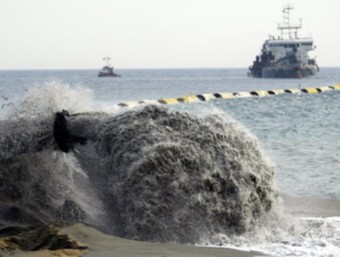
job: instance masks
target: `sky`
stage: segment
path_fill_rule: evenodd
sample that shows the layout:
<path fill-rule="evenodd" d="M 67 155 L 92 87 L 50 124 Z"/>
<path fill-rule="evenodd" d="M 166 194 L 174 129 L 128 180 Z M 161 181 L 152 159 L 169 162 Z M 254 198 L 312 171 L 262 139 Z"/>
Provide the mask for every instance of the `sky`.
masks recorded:
<path fill-rule="evenodd" d="M 268 39 L 268 35 L 280 35 L 277 26 L 282 20 L 282 6 L 290 2 L 295 7 L 291 15 L 293 21 L 302 18 L 302 29 L 299 33 L 300 36 L 312 36 L 317 49 L 309 53 L 311 57 L 316 56 L 319 67 L 340 67 L 340 54 L 338 50 L 340 43 L 340 0 L 295 0 L 291 1 L 271 0 L 0 0 L 0 69 L 98 69 L 104 65 L 102 58 L 108 56 L 116 69 L 139 68 L 245 68 L 251 65 L 255 57 L 259 53 L 264 40 Z"/>

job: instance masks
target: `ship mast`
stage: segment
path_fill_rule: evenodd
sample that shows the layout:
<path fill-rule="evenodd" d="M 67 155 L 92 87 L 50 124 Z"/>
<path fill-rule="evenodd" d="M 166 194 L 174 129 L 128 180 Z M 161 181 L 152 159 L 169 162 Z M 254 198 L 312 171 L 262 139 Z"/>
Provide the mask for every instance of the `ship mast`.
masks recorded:
<path fill-rule="evenodd" d="M 103 60 L 106 61 L 106 66 L 110 67 L 110 59 L 112 58 L 108 57 L 104 57 Z"/>
<path fill-rule="evenodd" d="M 290 22 L 290 11 L 294 9 L 295 8 L 291 5 L 288 4 L 283 7 L 283 22 L 282 24 L 278 24 L 278 29 L 281 30 L 281 38 L 283 39 L 287 37 L 289 39 L 298 38 L 298 29 L 300 29 L 302 25 L 302 23 L 301 18 L 299 24 L 292 25 Z M 294 38 L 293 36 L 294 34 Z"/>

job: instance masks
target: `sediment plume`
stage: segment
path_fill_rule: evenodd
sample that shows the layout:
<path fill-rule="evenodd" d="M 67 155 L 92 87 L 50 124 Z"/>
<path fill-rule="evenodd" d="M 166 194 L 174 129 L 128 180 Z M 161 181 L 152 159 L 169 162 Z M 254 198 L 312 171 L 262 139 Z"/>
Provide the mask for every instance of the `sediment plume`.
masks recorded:
<path fill-rule="evenodd" d="M 44 144 L 42 151 L 17 155 L 12 158 L 0 161 L 0 203 L 4 208 L 0 212 L 3 223 L 44 224 L 58 219 L 85 222 L 111 234 L 138 240 L 169 242 L 185 242 L 194 243 L 218 233 L 229 234 L 241 234 L 248 231 L 271 215 L 275 214 L 275 207 L 278 202 L 278 194 L 273 181 L 274 167 L 262 151 L 257 139 L 235 122 L 220 115 L 210 115 L 203 117 L 198 117 L 191 114 L 151 105 L 132 110 L 116 115 L 65 115 L 68 134 L 87 139 L 85 143 L 74 142 L 68 146 L 68 153 L 59 152 L 57 145 Z M 50 122 L 44 134 L 53 135 L 53 122 Z"/>

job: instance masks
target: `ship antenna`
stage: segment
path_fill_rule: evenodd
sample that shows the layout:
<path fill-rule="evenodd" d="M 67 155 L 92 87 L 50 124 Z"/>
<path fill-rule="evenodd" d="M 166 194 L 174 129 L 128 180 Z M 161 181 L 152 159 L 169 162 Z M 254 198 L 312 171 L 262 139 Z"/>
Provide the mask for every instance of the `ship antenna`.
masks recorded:
<path fill-rule="evenodd" d="M 110 67 L 110 57 L 104 57 L 103 60 L 106 61 L 106 66 Z"/>
<path fill-rule="evenodd" d="M 290 22 L 290 11 L 294 9 L 294 6 L 289 4 L 288 4 L 283 7 L 283 23 L 278 25 L 278 29 L 282 30 L 281 31 L 281 38 L 284 38 L 285 33 L 287 35 L 289 39 L 292 39 L 294 37 L 292 36 L 294 33 L 296 39 L 297 37 L 298 39 L 298 33 L 297 35 L 298 29 L 300 29 L 302 25 L 302 21 L 300 18 L 300 23 L 295 25 L 292 25 Z"/>

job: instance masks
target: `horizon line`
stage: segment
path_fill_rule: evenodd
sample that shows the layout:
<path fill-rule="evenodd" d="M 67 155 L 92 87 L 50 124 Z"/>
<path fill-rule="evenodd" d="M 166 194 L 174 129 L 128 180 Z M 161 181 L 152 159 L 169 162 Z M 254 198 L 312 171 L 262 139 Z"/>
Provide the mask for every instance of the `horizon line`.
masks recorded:
<path fill-rule="evenodd" d="M 117 70 L 185 70 L 200 69 L 204 70 L 215 69 L 248 69 L 248 67 L 142 67 L 144 68 L 139 67 L 135 67 L 131 68 L 124 67 L 122 68 L 114 68 Z M 0 68 L 0 71 L 38 71 L 36 70 L 43 71 L 48 71 L 75 70 L 100 70 L 100 68 Z M 320 68 L 340 68 L 340 66 L 320 66 Z"/>

